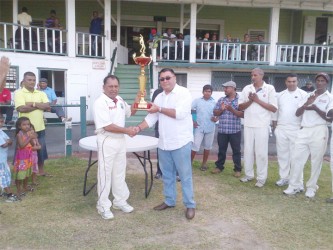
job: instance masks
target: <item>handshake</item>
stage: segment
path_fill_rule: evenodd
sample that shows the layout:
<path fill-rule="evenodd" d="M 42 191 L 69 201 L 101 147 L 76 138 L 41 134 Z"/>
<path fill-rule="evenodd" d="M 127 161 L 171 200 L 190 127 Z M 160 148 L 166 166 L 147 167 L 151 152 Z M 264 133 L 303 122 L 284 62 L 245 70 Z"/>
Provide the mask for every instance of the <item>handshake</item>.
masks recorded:
<path fill-rule="evenodd" d="M 131 127 L 127 127 L 126 130 L 126 134 L 131 137 L 133 137 L 137 135 L 141 130 L 142 129 L 138 126 L 129 126 Z"/>

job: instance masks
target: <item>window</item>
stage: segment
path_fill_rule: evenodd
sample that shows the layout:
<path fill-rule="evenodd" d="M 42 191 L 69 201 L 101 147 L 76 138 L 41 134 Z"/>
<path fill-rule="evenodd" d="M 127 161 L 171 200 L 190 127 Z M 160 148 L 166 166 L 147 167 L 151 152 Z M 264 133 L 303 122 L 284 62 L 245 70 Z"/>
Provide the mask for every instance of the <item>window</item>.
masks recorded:
<path fill-rule="evenodd" d="M 18 67 L 10 67 L 9 73 L 7 75 L 6 79 L 6 83 L 5 88 L 6 88 L 13 92 L 14 91 L 19 87 L 18 71 Z"/>
<path fill-rule="evenodd" d="M 257 37 L 259 36 L 257 35 L 262 35 L 264 39 L 265 42 L 266 40 L 266 31 L 264 30 L 260 30 L 250 29 L 249 28 L 248 33 L 250 37 L 250 41 L 253 42 L 254 42 L 258 41 Z"/>

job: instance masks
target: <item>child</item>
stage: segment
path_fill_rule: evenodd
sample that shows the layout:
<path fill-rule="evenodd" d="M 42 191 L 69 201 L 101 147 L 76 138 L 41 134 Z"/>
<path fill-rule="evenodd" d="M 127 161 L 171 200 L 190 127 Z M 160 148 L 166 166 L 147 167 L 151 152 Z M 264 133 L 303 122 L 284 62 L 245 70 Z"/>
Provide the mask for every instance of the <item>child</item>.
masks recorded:
<path fill-rule="evenodd" d="M 31 140 L 36 138 L 35 133 L 31 129 L 31 124 L 29 118 L 25 117 L 20 117 L 16 123 L 16 144 L 17 150 L 16 150 L 14 166 L 15 179 L 17 190 L 18 196 L 24 196 L 26 191 L 33 191 L 34 188 L 28 187 L 28 179 L 31 175 L 32 157 L 32 149 Z"/>
<path fill-rule="evenodd" d="M 31 123 L 31 132 L 32 130 L 35 134 L 36 138 L 31 139 L 30 144 L 31 142 L 32 148 L 32 184 L 33 186 L 37 186 L 38 184 L 37 180 L 38 168 L 38 161 L 37 150 L 41 149 L 41 146 L 38 141 L 34 126 Z"/>
<path fill-rule="evenodd" d="M 1 130 L 0 131 L 0 187 L 6 192 L 7 196 L 6 202 L 14 202 L 19 200 L 17 196 L 13 194 L 12 193 L 10 188 L 11 180 L 11 174 L 10 169 L 7 162 L 8 146 L 12 145 L 12 141 L 13 140 L 9 139 L 8 135 Z M 4 118 L 0 114 L 0 128 L 3 126 L 4 122 Z"/>

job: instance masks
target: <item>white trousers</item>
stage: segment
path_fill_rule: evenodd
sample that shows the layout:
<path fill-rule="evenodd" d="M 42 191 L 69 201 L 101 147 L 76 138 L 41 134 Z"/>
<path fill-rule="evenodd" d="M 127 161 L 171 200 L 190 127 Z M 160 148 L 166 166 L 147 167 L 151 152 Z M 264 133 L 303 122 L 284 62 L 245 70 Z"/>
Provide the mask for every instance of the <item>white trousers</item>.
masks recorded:
<path fill-rule="evenodd" d="M 130 194 L 125 180 L 126 170 L 126 141 L 124 136 L 114 137 L 104 134 L 97 134 L 98 156 L 97 188 L 98 196 L 97 206 L 98 211 L 103 212 L 110 209 L 112 204 L 109 198 L 111 188 L 114 199 L 113 200 L 113 204 L 117 206 L 121 206 L 125 204 Z"/>
<path fill-rule="evenodd" d="M 269 131 L 269 127 L 262 127 L 258 128 L 248 127 L 244 126 L 244 165 L 245 175 L 250 178 L 254 178 L 254 159 L 256 160 L 257 172 L 257 180 L 264 184 L 267 178 L 268 162 L 268 147 Z"/>
<path fill-rule="evenodd" d="M 317 181 L 319 177 L 321 171 L 323 159 L 327 147 L 328 135 L 329 137 L 328 129 L 326 125 L 321 125 L 310 128 L 303 128 L 298 131 L 296 140 L 295 141 L 295 150 L 292 159 L 291 171 L 290 172 L 289 187 L 294 189 L 299 188 L 302 183 L 302 175 L 305 164 L 310 154 L 311 156 L 311 174 L 310 178 L 306 184 L 307 189 L 317 190 Z"/>
<path fill-rule="evenodd" d="M 331 135 L 330 150 L 330 158 L 331 158 L 330 162 L 330 166 L 332 178 L 332 194 L 333 192 L 333 135 Z"/>
<path fill-rule="evenodd" d="M 280 179 L 289 180 L 289 176 L 291 164 L 291 160 L 293 153 L 295 144 L 295 140 L 297 136 L 297 133 L 299 129 L 286 129 L 282 126 L 277 126 L 274 132 L 276 137 L 277 159 L 278 159 L 279 169 L 279 173 Z"/>

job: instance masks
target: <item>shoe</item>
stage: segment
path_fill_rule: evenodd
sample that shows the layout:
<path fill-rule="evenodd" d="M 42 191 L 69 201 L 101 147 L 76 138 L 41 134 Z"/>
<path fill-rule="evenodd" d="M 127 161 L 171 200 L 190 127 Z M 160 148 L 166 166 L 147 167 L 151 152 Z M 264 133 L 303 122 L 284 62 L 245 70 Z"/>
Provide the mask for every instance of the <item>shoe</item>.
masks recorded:
<path fill-rule="evenodd" d="M 167 209 L 168 208 L 172 208 L 175 206 L 170 206 L 163 202 L 163 203 L 159 205 L 154 207 L 153 209 L 157 211 L 161 211 Z"/>
<path fill-rule="evenodd" d="M 193 219 L 195 215 L 195 208 L 187 208 L 185 214 L 186 218 L 189 220 Z"/>
<path fill-rule="evenodd" d="M 207 171 L 208 167 L 206 166 L 201 166 L 200 169 L 202 171 Z"/>
<path fill-rule="evenodd" d="M 289 183 L 290 182 L 286 179 L 281 179 L 277 181 L 276 184 L 276 185 L 281 187 L 284 186 L 288 185 Z"/>
<path fill-rule="evenodd" d="M 177 174 L 176 178 L 177 182 L 180 182 L 181 180 L 179 176 Z"/>
<path fill-rule="evenodd" d="M 121 210 L 125 213 L 130 213 L 135 209 L 127 203 L 121 206 L 119 206 L 113 205 L 113 208 L 117 210 Z"/>
<path fill-rule="evenodd" d="M 156 173 L 155 178 L 156 179 L 161 179 L 162 178 L 162 174 L 158 173 Z"/>
<path fill-rule="evenodd" d="M 284 194 L 289 195 L 294 195 L 300 192 L 301 192 L 299 188 L 295 188 L 297 189 L 289 187 L 287 189 L 283 191 Z"/>
<path fill-rule="evenodd" d="M 20 201 L 20 200 L 16 195 L 12 194 L 8 196 L 5 202 L 9 203 L 14 202 Z"/>
<path fill-rule="evenodd" d="M 315 196 L 316 192 L 317 191 L 311 188 L 308 188 L 305 194 L 306 197 L 309 198 L 313 198 Z"/>
<path fill-rule="evenodd" d="M 329 198 L 327 198 L 326 201 L 328 203 L 333 203 L 333 197 Z"/>
<path fill-rule="evenodd" d="M 218 174 L 222 172 L 222 170 L 218 168 L 216 168 L 212 170 L 211 173 L 214 174 Z"/>
<path fill-rule="evenodd" d="M 234 172 L 233 176 L 237 178 L 239 178 L 241 176 L 241 172 L 237 171 L 235 172 Z"/>
<path fill-rule="evenodd" d="M 255 187 L 262 188 L 264 185 L 262 182 L 258 181 L 257 181 L 255 185 Z"/>
<path fill-rule="evenodd" d="M 244 183 L 248 182 L 253 180 L 254 179 L 246 176 L 240 179 L 240 181 Z"/>
<path fill-rule="evenodd" d="M 113 219 L 114 217 L 113 213 L 109 210 L 108 210 L 104 212 L 102 212 L 98 211 L 98 212 L 101 216 L 102 218 L 106 220 Z"/>
<path fill-rule="evenodd" d="M 71 122 L 72 121 L 72 117 L 66 117 L 68 118 L 64 117 L 62 119 L 62 123 Z"/>

